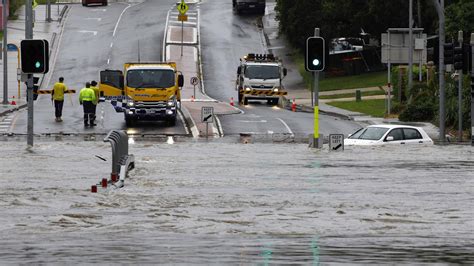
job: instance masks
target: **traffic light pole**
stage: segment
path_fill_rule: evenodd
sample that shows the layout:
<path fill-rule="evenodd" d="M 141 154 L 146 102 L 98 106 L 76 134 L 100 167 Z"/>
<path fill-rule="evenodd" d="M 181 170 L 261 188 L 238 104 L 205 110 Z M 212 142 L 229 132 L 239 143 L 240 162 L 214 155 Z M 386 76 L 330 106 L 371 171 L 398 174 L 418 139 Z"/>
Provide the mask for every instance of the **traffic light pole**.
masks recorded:
<path fill-rule="evenodd" d="M 314 127 L 313 144 L 313 148 L 322 148 L 322 140 L 320 140 L 319 135 L 319 71 L 315 71 L 317 72 L 313 72 L 313 83 L 314 105 Z M 315 28 L 314 33 L 314 37 L 319 37 L 320 35 L 320 30 L 319 28 Z"/>
<path fill-rule="evenodd" d="M 471 72 L 471 145 L 474 146 L 474 33 L 471 33 L 471 37 L 470 41 L 471 47 L 471 67 L 472 65 Z"/>
<path fill-rule="evenodd" d="M 31 148 L 33 145 L 33 133 L 34 135 L 33 120 L 34 107 L 33 100 L 33 75 L 28 73 L 27 86 L 27 106 L 28 110 L 27 133 L 27 145 Z M 25 12 L 26 16 L 25 23 L 25 39 L 33 39 L 33 17 L 32 0 L 25 0 Z"/>
<path fill-rule="evenodd" d="M 461 68 L 458 72 L 459 74 L 458 79 L 459 77 L 458 84 L 458 141 L 462 143 L 462 96 L 463 76 L 463 69 Z M 458 31 L 458 41 L 460 46 L 461 52 L 463 48 L 463 31 Z"/>

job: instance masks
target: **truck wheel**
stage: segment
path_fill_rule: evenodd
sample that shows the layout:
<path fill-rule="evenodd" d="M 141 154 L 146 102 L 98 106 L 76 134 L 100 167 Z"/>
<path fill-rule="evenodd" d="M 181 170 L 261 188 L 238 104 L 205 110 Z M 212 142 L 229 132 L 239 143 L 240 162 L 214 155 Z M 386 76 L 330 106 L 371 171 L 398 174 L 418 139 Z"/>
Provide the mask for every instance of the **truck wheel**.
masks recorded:
<path fill-rule="evenodd" d="M 168 120 L 167 121 L 167 125 L 170 126 L 175 126 L 176 124 L 176 120 L 177 120 L 175 116 L 174 118 L 172 118 Z"/>
<path fill-rule="evenodd" d="M 244 106 L 245 105 L 248 105 L 248 99 L 246 96 L 243 101 Z"/>
<path fill-rule="evenodd" d="M 125 117 L 126 126 L 129 127 L 130 127 L 134 126 L 135 122 L 135 120 L 131 117 Z"/>
<path fill-rule="evenodd" d="M 275 98 L 277 99 L 273 99 L 272 104 L 274 105 L 278 105 L 279 101 L 279 98 Z"/>

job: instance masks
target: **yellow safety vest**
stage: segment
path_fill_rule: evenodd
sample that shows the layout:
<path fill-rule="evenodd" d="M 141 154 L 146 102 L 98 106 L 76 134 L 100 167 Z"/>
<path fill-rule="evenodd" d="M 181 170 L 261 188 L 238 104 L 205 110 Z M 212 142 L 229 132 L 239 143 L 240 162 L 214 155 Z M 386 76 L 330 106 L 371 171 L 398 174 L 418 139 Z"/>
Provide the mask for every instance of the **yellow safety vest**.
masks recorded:
<path fill-rule="evenodd" d="M 84 88 L 80 90 L 79 101 L 81 103 L 85 101 L 95 102 L 96 100 L 95 93 L 93 92 L 95 91 L 90 88 Z"/>
<path fill-rule="evenodd" d="M 67 88 L 65 84 L 60 82 L 56 82 L 53 87 L 53 100 L 62 101 L 64 100 L 64 94 L 66 90 L 67 92 Z"/>
<path fill-rule="evenodd" d="M 94 102 L 95 106 L 96 105 L 98 104 L 99 96 L 99 88 L 95 86 L 91 86 L 90 89 L 92 89 L 94 91 L 96 99 Z"/>

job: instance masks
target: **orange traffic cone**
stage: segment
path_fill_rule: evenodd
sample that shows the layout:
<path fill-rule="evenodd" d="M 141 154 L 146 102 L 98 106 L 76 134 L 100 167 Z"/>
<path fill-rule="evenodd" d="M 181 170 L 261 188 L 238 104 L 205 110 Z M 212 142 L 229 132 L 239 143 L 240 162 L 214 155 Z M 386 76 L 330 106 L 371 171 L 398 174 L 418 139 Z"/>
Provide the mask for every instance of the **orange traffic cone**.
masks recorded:
<path fill-rule="evenodd" d="M 12 99 L 11 105 L 16 105 L 15 96 L 13 96 L 13 101 Z"/>
<path fill-rule="evenodd" d="M 234 106 L 234 99 L 232 96 L 230 100 L 230 105 L 233 106 Z"/>
<path fill-rule="evenodd" d="M 293 100 L 291 107 L 291 110 L 294 112 L 296 112 L 296 103 L 294 97 Z"/>
<path fill-rule="evenodd" d="M 194 102 L 195 100 L 194 96 L 191 96 L 191 102 Z"/>

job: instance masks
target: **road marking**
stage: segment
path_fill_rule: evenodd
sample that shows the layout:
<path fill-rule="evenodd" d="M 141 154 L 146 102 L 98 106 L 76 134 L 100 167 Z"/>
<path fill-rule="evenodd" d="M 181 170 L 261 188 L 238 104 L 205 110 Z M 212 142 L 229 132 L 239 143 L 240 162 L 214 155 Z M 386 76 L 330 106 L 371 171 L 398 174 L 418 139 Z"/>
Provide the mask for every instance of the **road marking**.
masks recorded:
<path fill-rule="evenodd" d="M 92 33 L 95 37 L 97 35 L 97 31 L 82 30 L 81 30 L 77 32 L 84 33 Z"/>
<path fill-rule="evenodd" d="M 275 132 L 269 130 L 269 131 L 266 132 L 271 135 Z"/>
<path fill-rule="evenodd" d="M 98 22 L 102 20 L 102 18 L 84 18 L 87 20 L 97 20 Z"/>
<path fill-rule="evenodd" d="M 275 118 L 278 120 L 283 123 L 286 128 L 291 135 L 291 137 L 294 137 L 294 134 L 291 129 L 287 124 L 288 123 L 286 123 L 280 118 Z"/>
<path fill-rule="evenodd" d="M 117 29 L 123 15 L 126 11 L 127 9 L 131 7 L 130 3 L 122 12 L 119 17 L 114 29 L 113 34 L 112 36 L 115 37 Z"/>
<path fill-rule="evenodd" d="M 107 63 L 109 66 L 110 62 L 110 58 L 107 59 Z"/>
<path fill-rule="evenodd" d="M 92 12 L 106 12 L 106 9 L 92 9 Z"/>
<path fill-rule="evenodd" d="M 244 120 L 237 120 L 237 122 L 248 123 L 267 123 L 267 120 L 262 120 L 258 121 L 252 120 L 254 121 Z"/>

